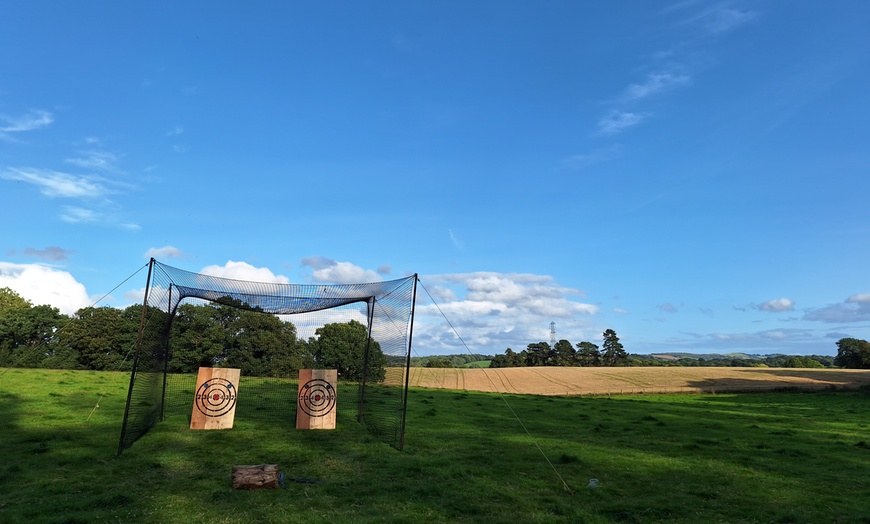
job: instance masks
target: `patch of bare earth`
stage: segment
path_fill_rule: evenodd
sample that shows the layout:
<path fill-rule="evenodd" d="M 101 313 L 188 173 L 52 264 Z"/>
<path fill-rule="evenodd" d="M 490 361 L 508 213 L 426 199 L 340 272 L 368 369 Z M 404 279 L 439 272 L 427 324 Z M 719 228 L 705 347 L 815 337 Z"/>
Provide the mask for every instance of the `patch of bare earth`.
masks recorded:
<path fill-rule="evenodd" d="M 835 388 L 840 389 L 853 389 L 870 385 L 870 370 L 768 368 L 746 367 L 634 367 L 620 368 L 566 367 L 526 367 L 516 368 L 456 369 L 410 368 L 409 386 L 416 387 L 522 394 L 549 395 L 578 395 L 701 392 L 730 392 L 759 391 L 786 388 L 795 388 L 815 390 Z"/>

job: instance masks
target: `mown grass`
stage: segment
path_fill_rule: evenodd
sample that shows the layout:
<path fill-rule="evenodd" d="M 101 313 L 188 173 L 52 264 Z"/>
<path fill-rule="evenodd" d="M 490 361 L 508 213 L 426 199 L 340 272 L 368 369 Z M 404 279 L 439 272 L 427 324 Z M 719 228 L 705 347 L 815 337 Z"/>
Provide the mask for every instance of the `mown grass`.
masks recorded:
<path fill-rule="evenodd" d="M 175 416 L 157 426 L 120 457 L 115 456 L 128 378 L 126 374 L 12 369 L 0 376 L 0 522 L 53 523 L 132 522 L 248 523 L 253 522 L 498 522 L 849 523 L 870 523 L 870 434 L 870 395 L 867 391 L 783 392 L 716 395 L 665 395 L 570 398 L 519 396 L 421 389 L 411 391 L 406 450 L 400 453 L 365 432 L 355 421 L 339 418 L 337 431 L 295 431 L 292 422 L 239 417 L 230 431 L 189 431 L 187 417 Z M 277 463 L 287 478 L 286 487 L 277 490 L 235 491 L 230 487 L 233 464 Z M 598 487 L 586 488 L 595 477 Z"/>

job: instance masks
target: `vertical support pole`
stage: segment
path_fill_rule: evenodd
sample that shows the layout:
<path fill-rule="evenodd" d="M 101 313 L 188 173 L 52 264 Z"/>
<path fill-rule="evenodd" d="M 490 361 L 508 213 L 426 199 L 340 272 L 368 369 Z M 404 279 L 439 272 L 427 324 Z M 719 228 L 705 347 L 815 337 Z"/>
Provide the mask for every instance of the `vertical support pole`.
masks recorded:
<path fill-rule="evenodd" d="M 416 301 L 417 284 L 418 280 L 418 276 L 415 272 L 414 276 L 414 282 L 412 296 L 412 304 L 409 331 L 408 346 L 406 358 L 405 375 L 405 387 L 403 403 L 403 408 L 401 422 L 401 431 L 398 449 L 401 451 L 404 447 L 407 409 L 410 373 L 411 353 L 413 333 L 413 329 Z"/>
<path fill-rule="evenodd" d="M 149 262 L 149 268 L 147 277 L 142 309 L 140 317 L 140 322 L 136 344 L 136 350 L 131 368 L 131 376 L 125 408 L 119 444 L 117 454 L 120 455 L 124 448 L 124 442 L 126 434 L 133 389 L 140 356 L 144 325 L 152 276 L 153 267 L 156 261 L 152 256 Z"/>
<path fill-rule="evenodd" d="M 170 357 L 169 346 L 169 339 L 172 323 L 175 313 L 172 307 L 172 282 L 168 289 L 168 295 L 167 310 L 169 315 L 169 318 L 165 328 L 165 333 L 162 334 L 162 342 L 165 346 L 164 353 L 163 380 L 160 407 L 160 419 L 161 421 L 165 420 L 165 403 L 167 384 L 167 380 L 168 362 Z"/>
<path fill-rule="evenodd" d="M 362 380 L 361 378 L 359 389 L 359 399 L 357 413 L 357 421 L 364 425 L 365 398 L 365 394 L 368 376 L 370 369 L 370 362 L 371 334 L 374 315 L 375 302 L 376 298 L 373 296 L 367 300 L 367 339 L 364 354 Z"/>

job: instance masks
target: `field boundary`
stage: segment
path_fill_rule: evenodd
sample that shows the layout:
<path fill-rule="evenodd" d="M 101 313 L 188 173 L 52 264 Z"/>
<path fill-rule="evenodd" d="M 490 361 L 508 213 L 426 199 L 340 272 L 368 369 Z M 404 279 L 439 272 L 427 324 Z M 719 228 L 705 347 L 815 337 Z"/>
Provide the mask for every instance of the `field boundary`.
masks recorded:
<path fill-rule="evenodd" d="M 410 368 L 410 387 L 553 396 L 611 395 L 616 394 L 749 392 L 785 389 L 822 390 L 870 388 L 870 370 L 737 367 L 626 367 L 622 368 L 588 367 L 522 367 L 518 368 Z"/>

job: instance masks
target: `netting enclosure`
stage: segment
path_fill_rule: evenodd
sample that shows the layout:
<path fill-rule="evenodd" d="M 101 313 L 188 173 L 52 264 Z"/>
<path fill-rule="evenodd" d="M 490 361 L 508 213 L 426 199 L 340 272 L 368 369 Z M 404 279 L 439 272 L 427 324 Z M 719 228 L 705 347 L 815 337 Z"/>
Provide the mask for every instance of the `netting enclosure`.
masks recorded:
<path fill-rule="evenodd" d="M 119 455 L 158 422 L 175 415 L 190 417 L 198 366 L 242 368 L 235 419 L 247 417 L 291 422 L 295 421 L 299 368 L 336 367 L 340 370 L 337 389 L 339 420 L 356 420 L 370 432 L 399 450 L 404 446 L 405 418 L 417 275 L 396 280 L 357 284 L 327 285 L 269 283 L 236 280 L 189 272 L 151 260 L 118 451 Z"/>

